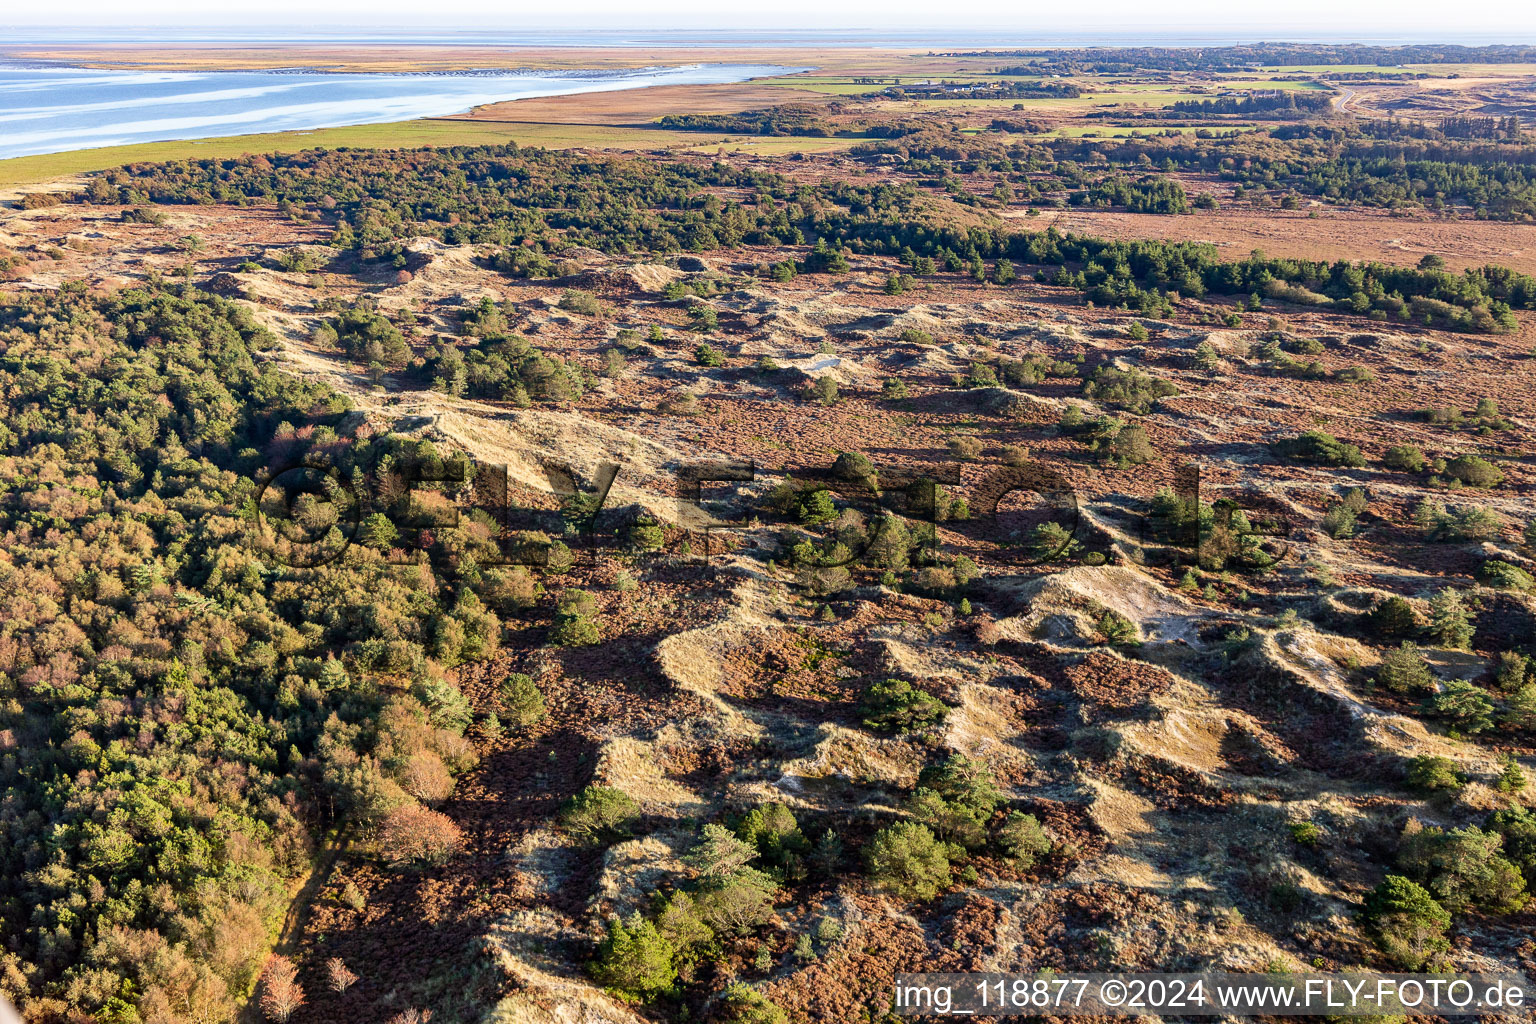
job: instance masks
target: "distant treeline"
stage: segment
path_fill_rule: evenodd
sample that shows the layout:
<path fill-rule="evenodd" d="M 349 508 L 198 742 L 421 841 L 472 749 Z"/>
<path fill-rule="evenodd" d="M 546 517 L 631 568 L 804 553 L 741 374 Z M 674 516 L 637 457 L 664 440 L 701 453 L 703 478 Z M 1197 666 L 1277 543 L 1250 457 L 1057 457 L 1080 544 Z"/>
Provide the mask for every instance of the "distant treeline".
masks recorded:
<path fill-rule="evenodd" d="M 1174 102 L 1163 109 L 1200 116 L 1223 115 L 1300 117 L 1325 111 L 1331 106 L 1332 92 L 1279 90 L 1274 92 L 1258 92 L 1235 96 L 1227 96 L 1206 100 L 1189 100 Z"/>
<path fill-rule="evenodd" d="M 681 114 L 667 115 L 659 119 L 656 126 L 670 130 L 722 132 L 771 136 L 802 136 L 827 137 L 837 134 L 837 128 L 821 118 L 819 109 L 801 105 L 783 105 L 761 110 L 754 110 L 731 114 Z"/>
<path fill-rule="evenodd" d="M 1076 206 L 1122 207 L 1132 212 L 1167 214 L 1180 214 L 1188 211 L 1187 194 L 1176 179 L 1148 176 L 1135 182 L 1122 177 L 1105 178 L 1084 189 L 1072 192 L 1068 198 L 1069 205 Z"/>
<path fill-rule="evenodd" d="M 1512 45 L 1466 46 L 1435 44 L 1418 44 L 1401 46 L 1265 43 L 1239 46 L 1188 48 L 1149 47 L 997 50 L 948 53 L 940 56 L 1032 58 L 1030 63 L 998 69 L 999 73 L 1028 75 L 1041 73 L 1118 72 L 1137 70 L 1192 71 L 1236 71 L 1266 66 L 1345 65 L 1370 65 L 1389 67 L 1405 64 L 1500 63 L 1536 63 L 1536 45 Z"/>
<path fill-rule="evenodd" d="M 292 155 L 134 165 L 95 179 L 86 197 L 107 202 L 154 199 L 161 202 L 274 201 L 290 212 L 332 221 L 332 245 L 372 260 L 400 254 L 407 239 L 424 234 L 454 242 L 499 242 L 539 251 L 581 243 L 608 252 L 701 250 L 745 244 L 778 245 L 823 241 L 858 252 L 898 255 L 908 250 L 950 266 L 985 257 L 1060 268 L 1039 276 L 1077 289 L 1097 303 L 1146 310 L 1165 309 L 1172 295 L 1264 293 L 1314 304 L 1334 304 L 1383 319 L 1402 318 L 1463 330 L 1496 331 L 1512 327 L 1509 309 L 1536 309 L 1536 279 L 1492 266 L 1458 275 L 1392 266 L 1253 258 L 1237 263 L 1223 262 L 1214 246 L 1187 243 L 1125 242 L 967 226 L 937 214 L 915 186 L 892 181 L 797 183 L 775 173 L 738 170 L 725 164 L 595 157 L 506 146 L 401 151 L 315 150 Z M 1149 203 L 1178 201 L 1171 187 L 1128 182 L 1109 188 L 1144 189 Z M 713 186 L 746 193 L 746 202 L 721 198 Z"/>
<path fill-rule="evenodd" d="M 982 84 L 966 88 L 957 88 L 951 91 L 923 90 L 898 85 L 886 89 L 887 93 L 913 99 L 971 98 L 975 99 L 1076 98 L 1082 95 L 1081 87 L 1069 82 L 1036 82 L 1014 81 Z"/>
<path fill-rule="evenodd" d="M 1030 199 L 1050 190 L 1049 175 L 1075 186 L 1083 168 L 1104 167 L 1137 171 L 1197 172 L 1252 186 L 1383 207 L 1424 206 L 1435 210 L 1462 203 L 1479 219 L 1536 222 L 1536 148 L 1504 143 L 1449 140 L 1375 140 L 1355 125 L 1306 123 L 1224 138 L 1165 136 L 1124 139 L 1018 139 L 927 130 L 897 140 L 861 143 L 848 152 L 857 159 L 900 160 L 902 173 L 928 177 L 987 170 L 1007 175 L 1017 198 Z"/>
<path fill-rule="evenodd" d="M 1363 120 L 1356 122 L 1355 129 L 1360 135 L 1389 140 L 1414 139 L 1435 141 L 1453 139 L 1508 141 L 1520 141 L 1524 134 L 1518 117 L 1487 117 L 1447 116 L 1432 124 L 1424 121 L 1396 118 Z M 1293 134 L 1285 137 L 1306 137 L 1303 135 Z"/>
<path fill-rule="evenodd" d="M 702 114 L 668 115 L 657 121 L 657 127 L 670 130 L 773 136 L 897 138 L 920 130 L 921 125 L 910 122 L 878 122 L 841 127 L 815 119 L 783 118 L 770 111 L 751 111 L 738 114 Z"/>

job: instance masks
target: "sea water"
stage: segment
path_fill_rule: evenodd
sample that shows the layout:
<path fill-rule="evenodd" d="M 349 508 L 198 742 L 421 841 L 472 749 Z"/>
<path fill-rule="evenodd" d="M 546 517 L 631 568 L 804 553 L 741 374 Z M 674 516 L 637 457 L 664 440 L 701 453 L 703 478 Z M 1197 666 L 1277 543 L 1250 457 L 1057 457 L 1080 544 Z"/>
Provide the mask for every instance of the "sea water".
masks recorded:
<path fill-rule="evenodd" d="M 790 73 L 806 69 L 762 64 L 694 64 L 681 66 L 615 70 L 423 72 L 415 73 L 331 73 L 308 71 L 156 72 L 0 65 L 0 158 L 148 142 L 399 121 L 462 112 L 481 104 L 522 98 L 609 91 L 670 84 L 722 84 Z"/>

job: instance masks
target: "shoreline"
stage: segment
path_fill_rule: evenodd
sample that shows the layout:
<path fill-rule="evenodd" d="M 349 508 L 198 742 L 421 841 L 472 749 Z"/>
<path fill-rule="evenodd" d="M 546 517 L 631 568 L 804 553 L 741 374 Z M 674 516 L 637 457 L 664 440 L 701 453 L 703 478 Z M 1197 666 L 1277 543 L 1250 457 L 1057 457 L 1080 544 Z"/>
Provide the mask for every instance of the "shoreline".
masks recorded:
<path fill-rule="evenodd" d="M 182 132 L 162 138 L 132 138 L 129 131 L 119 131 L 114 140 L 112 124 L 59 130 L 59 147 L 37 152 L 22 152 L 0 158 L 0 166 L 9 161 L 66 156 L 70 154 L 218 141 L 226 144 L 247 136 L 253 140 L 394 125 L 408 125 L 446 119 L 473 119 L 478 110 L 529 100 L 603 96 L 665 88 L 751 87 L 754 82 L 815 70 L 809 65 L 716 62 L 658 63 L 654 59 L 638 68 L 596 67 L 561 69 L 524 67 L 506 70 L 481 68 L 466 72 L 435 69 L 415 72 L 371 71 L 368 78 L 429 80 L 486 81 L 486 87 L 472 86 L 461 96 L 428 93 L 378 96 L 374 111 L 364 110 L 332 120 L 317 113 L 313 125 L 274 116 L 281 108 L 257 107 L 237 115 L 205 113 L 200 124 L 188 124 Z M 219 71 L 217 75 L 304 76 L 313 79 L 345 75 L 320 69 L 265 69 Z M 97 75 L 175 74 L 179 72 L 118 69 L 107 70 L 56 67 L 34 72 L 34 81 L 43 81 L 51 72 L 92 71 Z M 230 132 L 227 127 L 241 120 L 250 120 L 252 130 Z M 53 141 L 41 136 L 33 144 L 51 146 Z M 67 145 L 72 134 L 84 145 Z M 584 102 L 602 107 L 601 100 L 589 99 Z M 490 87 L 495 81 L 503 81 L 504 89 Z M 428 103 L 433 97 L 454 102 Z"/>
<path fill-rule="evenodd" d="M 639 71 L 657 67 L 730 64 L 812 65 L 835 74 L 899 55 L 923 61 L 927 52 L 918 46 L 767 44 L 763 45 L 723 44 L 636 46 L 589 44 L 574 45 L 418 44 L 380 44 L 255 46 L 247 44 L 169 44 L 31 45 L 0 43 L 0 66 L 105 71 L 171 72 L 264 72 L 362 74 L 495 74 L 513 71 Z M 955 57 L 941 61 L 945 67 L 954 67 Z"/>

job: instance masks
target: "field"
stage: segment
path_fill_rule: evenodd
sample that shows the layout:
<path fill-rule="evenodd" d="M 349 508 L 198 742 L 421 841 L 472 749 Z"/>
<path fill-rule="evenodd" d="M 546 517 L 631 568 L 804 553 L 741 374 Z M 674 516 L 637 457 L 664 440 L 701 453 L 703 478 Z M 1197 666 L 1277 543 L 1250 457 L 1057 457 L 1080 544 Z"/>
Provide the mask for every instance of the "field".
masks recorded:
<path fill-rule="evenodd" d="M 1433 253 L 1457 270 L 1492 262 L 1536 275 L 1536 242 L 1529 227 L 1494 222 L 1448 221 L 1421 217 L 1393 217 L 1383 213 L 1327 211 L 1310 218 L 1308 210 L 1257 212 L 1234 209 L 1199 215 L 1172 217 L 1116 211 L 1073 211 L 1042 216 L 1037 224 L 1055 226 L 1060 230 L 1109 237 L 1210 241 L 1233 259 L 1257 248 L 1270 255 L 1314 260 L 1367 259 L 1410 265 Z"/>
<path fill-rule="evenodd" d="M 1079 97 L 893 100 L 855 77 L 987 81 L 1013 58 L 829 49 L 751 53 L 818 67 L 810 76 L 494 103 L 452 118 L 89 151 L 0 162 L 0 780 L 8 829 L 0 846 L 0 987 L 29 1024 L 552 1024 L 838 1024 L 891 1020 L 892 972 L 1241 971 L 1266 978 L 1361 971 L 1536 972 L 1536 142 L 1518 103 L 1536 68 L 1399 84 L 1328 83 L 1351 66 L 1300 68 L 1306 82 L 1212 71 L 1052 72 Z M 669 62 L 681 51 L 95 49 L 69 55 L 112 65 L 383 68 Z"/>

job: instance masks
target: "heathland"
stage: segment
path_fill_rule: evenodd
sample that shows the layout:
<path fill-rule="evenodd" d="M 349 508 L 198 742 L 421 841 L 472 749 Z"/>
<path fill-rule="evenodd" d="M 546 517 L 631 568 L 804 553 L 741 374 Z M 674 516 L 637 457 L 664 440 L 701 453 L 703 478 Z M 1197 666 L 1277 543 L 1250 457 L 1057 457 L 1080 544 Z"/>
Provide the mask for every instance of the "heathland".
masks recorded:
<path fill-rule="evenodd" d="M 1536 656 L 1536 253 L 1536 51 L 1275 46 L 1204 50 L 752 53 L 818 69 L 782 80 L 500 103 L 458 118 L 12 162 L 0 225 L 0 771 L 7 789 L 0 853 L 0 986 L 32 1021 L 381 1021 L 830 1022 L 886 1019 L 892 971 L 1440 969 L 1534 971 Z M 377 66 L 380 54 L 280 51 L 225 62 Z M 67 57 L 148 67 L 199 66 L 220 54 L 108 52 Z M 591 62 L 602 54 L 492 54 L 453 59 Z M 422 68 L 450 58 L 421 51 L 388 58 Z"/>

